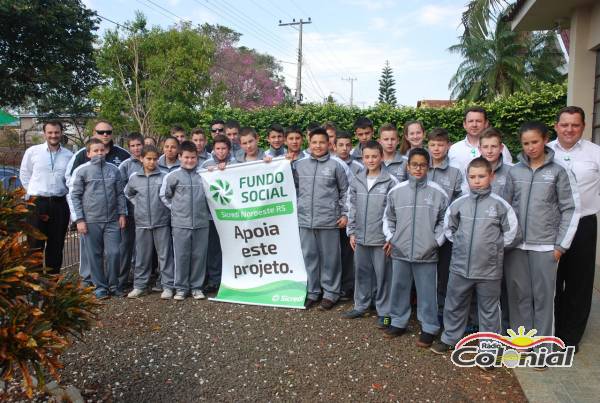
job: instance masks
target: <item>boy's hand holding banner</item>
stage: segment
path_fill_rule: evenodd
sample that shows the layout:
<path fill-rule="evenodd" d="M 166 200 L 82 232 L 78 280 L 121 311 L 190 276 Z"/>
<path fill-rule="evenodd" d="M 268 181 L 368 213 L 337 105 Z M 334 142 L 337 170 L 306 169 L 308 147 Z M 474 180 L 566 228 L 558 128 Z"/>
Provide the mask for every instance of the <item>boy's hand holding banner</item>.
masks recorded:
<path fill-rule="evenodd" d="M 303 308 L 306 295 L 306 284 L 307 278 L 300 244 L 296 208 L 296 194 L 289 160 L 277 159 L 269 163 L 259 161 L 228 166 L 224 171 L 219 170 L 200 172 L 208 202 L 219 236 L 223 254 L 221 286 L 215 300 L 219 301 L 296 308 Z"/>

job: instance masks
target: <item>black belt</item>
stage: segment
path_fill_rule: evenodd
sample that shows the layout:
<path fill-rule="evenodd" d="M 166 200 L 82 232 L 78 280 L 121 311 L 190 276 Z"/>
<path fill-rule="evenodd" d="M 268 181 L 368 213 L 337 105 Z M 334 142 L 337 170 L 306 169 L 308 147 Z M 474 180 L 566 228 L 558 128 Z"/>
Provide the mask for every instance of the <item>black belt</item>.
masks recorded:
<path fill-rule="evenodd" d="M 59 201 L 66 200 L 66 195 L 62 195 L 64 196 L 32 196 L 36 198 L 36 199 L 54 201 Z"/>

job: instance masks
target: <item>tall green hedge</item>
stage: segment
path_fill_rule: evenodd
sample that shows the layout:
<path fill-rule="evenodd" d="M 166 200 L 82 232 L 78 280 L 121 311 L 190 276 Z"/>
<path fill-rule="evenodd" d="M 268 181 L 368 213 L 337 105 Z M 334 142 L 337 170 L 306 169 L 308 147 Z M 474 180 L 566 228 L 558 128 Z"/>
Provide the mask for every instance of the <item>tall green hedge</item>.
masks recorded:
<path fill-rule="evenodd" d="M 283 107 L 267 108 L 251 111 L 227 108 L 207 109 L 199 112 L 198 126 L 208 127 L 210 121 L 217 118 L 225 120 L 236 119 L 241 125 L 254 127 L 260 133 L 263 146 L 266 127 L 273 123 L 278 123 L 284 126 L 298 126 L 304 130 L 310 122 L 334 121 L 339 128 L 351 131 L 353 123 L 358 116 L 367 116 L 373 121 L 376 128 L 387 122 L 395 123 L 401 131 L 404 122 L 416 119 L 423 121 L 426 128 L 443 127 L 449 131 L 453 142 L 464 138 L 464 131 L 462 126 L 463 112 L 467 104 L 461 102 L 450 108 L 437 108 L 393 107 L 381 105 L 366 109 L 330 104 L 321 105 L 309 104 L 296 107 Z M 561 85 L 540 83 L 536 85 L 533 91 L 526 93 L 516 93 L 508 97 L 499 99 L 493 102 L 481 105 L 488 111 L 490 122 L 505 134 L 505 142 L 513 154 L 519 150 L 517 131 L 521 123 L 530 120 L 540 120 L 553 127 L 556 112 L 566 104 L 566 85 Z"/>

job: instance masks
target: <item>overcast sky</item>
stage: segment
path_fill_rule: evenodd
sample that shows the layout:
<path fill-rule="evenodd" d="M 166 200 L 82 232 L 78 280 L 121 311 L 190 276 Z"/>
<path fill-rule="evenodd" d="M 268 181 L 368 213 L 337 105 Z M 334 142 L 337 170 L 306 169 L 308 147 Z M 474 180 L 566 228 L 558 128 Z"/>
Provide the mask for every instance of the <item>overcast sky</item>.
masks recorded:
<path fill-rule="evenodd" d="M 379 80 L 384 63 L 389 59 L 396 82 L 396 95 L 400 104 L 414 106 L 419 99 L 449 99 L 448 83 L 460 62 L 458 56 L 447 53 L 447 48 L 456 43 L 460 33 L 459 22 L 466 0 L 218 0 L 84 0 L 85 4 L 103 16 L 120 23 L 132 19 L 136 10 L 143 11 L 151 25 L 170 26 L 182 19 L 191 21 L 195 24 L 209 23 L 226 25 L 242 34 L 240 44 L 275 56 L 283 65 L 286 84 L 294 91 L 296 84 L 296 65 L 299 32 L 291 27 L 278 27 L 279 20 L 287 21 L 311 18 L 312 24 L 305 25 L 303 38 L 304 58 L 302 78 L 302 90 L 305 100 L 319 102 L 330 94 L 340 103 L 349 103 L 350 83 L 341 79 L 350 77 L 358 79 L 354 83 L 354 104 L 367 107 L 377 101 Z M 109 22 L 102 20 L 100 34 L 106 29 L 115 27 Z"/>

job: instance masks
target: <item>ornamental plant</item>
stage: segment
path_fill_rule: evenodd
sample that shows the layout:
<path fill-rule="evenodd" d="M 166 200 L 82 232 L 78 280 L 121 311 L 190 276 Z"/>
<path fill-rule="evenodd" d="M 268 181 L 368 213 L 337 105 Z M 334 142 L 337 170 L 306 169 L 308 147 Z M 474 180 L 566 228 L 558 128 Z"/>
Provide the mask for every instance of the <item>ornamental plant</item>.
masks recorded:
<path fill-rule="evenodd" d="M 26 238 L 44 239 L 44 235 L 26 222 L 34 207 L 33 200 L 23 200 L 26 192 L 23 188 L 9 190 L 0 186 L 0 377 L 5 380 L 10 380 L 19 372 L 24 381 L 27 395 L 31 397 L 33 393 L 32 375 L 37 376 L 39 386 L 44 385 L 47 372 L 59 381 L 58 369 L 62 367 L 59 357 L 69 345 L 71 338 L 81 338 L 84 331 L 89 329 L 96 320 L 98 304 L 91 288 L 83 288 L 77 275 L 51 275 L 44 272 L 42 266 L 42 252 L 30 249 Z"/>

